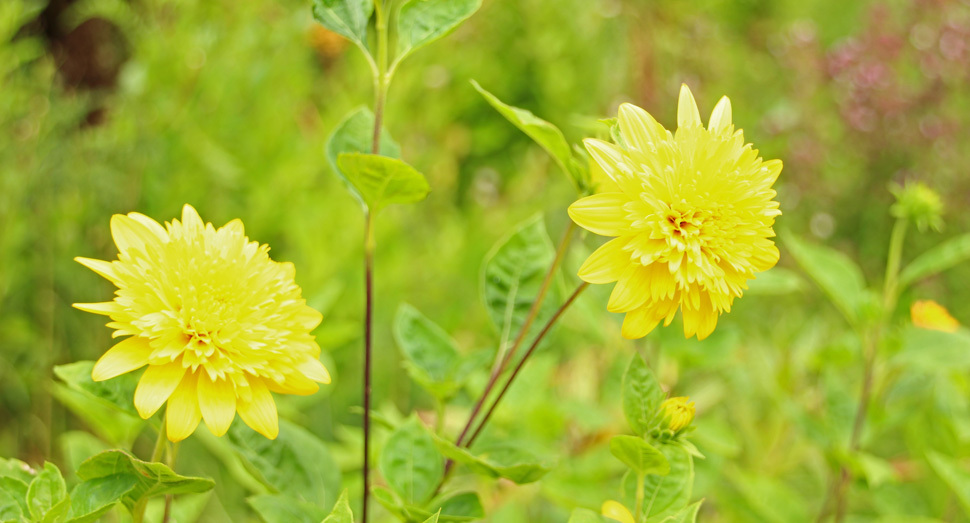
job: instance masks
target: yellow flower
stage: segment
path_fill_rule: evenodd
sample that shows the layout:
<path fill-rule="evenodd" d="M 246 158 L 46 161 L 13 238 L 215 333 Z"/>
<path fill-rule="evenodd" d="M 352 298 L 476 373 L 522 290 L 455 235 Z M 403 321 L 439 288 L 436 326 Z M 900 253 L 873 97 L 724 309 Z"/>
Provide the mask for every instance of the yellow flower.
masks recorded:
<path fill-rule="evenodd" d="M 635 520 L 631 512 L 625 506 L 618 502 L 613 500 L 609 500 L 603 503 L 601 510 L 602 515 L 608 518 L 624 523 L 635 523 Z"/>
<path fill-rule="evenodd" d="M 776 265 L 780 253 L 772 240 L 775 217 L 781 214 L 772 185 L 783 167 L 780 160 L 763 161 L 750 145 L 745 145 L 742 131 L 733 129 L 730 101 L 724 96 L 715 108 L 705 130 L 693 97 L 686 85 L 681 89 L 678 112 L 678 129 L 672 134 L 643 110 L 628 103 L 619 106 L 620 145 L 593 139 L 584 141 L 588 152 L 609 177 L 597 194 L 580 199 L 568 208 L 574 222 L 593 233 L 614 238 L 595 251 L 578 271 L 581 279 L 594 284 L 616 283 L 609 300 L 608 311 L 626 313 L 622 328 L 623 337 L 634 339 L 647 335 L 662 319 L 669 326 L 679 308 L 682 312 L 685 336 L 704 339 L 714 331 L 720 312 L 729 312 L 734 299 L 741 296 L 754 274 Z"/>
<path fill-rule="evenodd" d="M 664 401 L 661 405 L 661 411 L 663 414 L 667 429 L 673 432 L 677 432 L 687 427 L 693 421 L 695 414 L 695 406 L 694 402 L 689 402 L 689 397 L 672 397 Z"/>
<path fill-rule="evenodd" d="M 932 300 L 918 300 L 911 305 L 911 318 L 913 323 L 916 327 L 947 332 L 956 332 L 959 328 L 959 324 L 956 319 L 951 316 L 945 307 Z"/>
<path fill-rule="evenodd" d="M 321 321 L 321 314 L 306 305 L 294 280 L 295 269 L 291 263 L 276 263 L 268 257 L 269 246 L 247 240 L 242 222 L 236 219 L 217 229 L 202 220 L 194 208 L 185 204 L 181 221 L 175 220 L 163 226 L 139 212 L 111 217 L 111 233 L 119 251 L 118 259 L 110 262 L 85 258 L 75 259 L 118 286 L 114 301 L 73 305 L 84 311 L 110 316 L 113 337 L 130 336 L 108 350 L 97 362 L 91 376 L 96 381 L 103 381 L 148 365 L 134 393 L 134 404 L 141 417 L 148 419 L 167 401 L 166 427 L 169 440 L 178 441 L 190 436 L 202 418 L 215 436 L 225 435 L 237 411 L 242 421 L 271 440 L 279 434 L 277 411 L 271 392 L 306 395 L 318 391 L 318 383 L 330 383 L 329 373 L 318 359 L 321 350 L 310 333 Z"/>

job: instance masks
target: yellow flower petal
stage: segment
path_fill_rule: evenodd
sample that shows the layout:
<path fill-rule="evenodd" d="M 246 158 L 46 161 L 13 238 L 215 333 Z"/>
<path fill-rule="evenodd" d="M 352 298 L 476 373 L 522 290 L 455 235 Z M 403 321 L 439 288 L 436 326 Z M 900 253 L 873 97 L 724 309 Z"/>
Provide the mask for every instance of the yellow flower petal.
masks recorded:
<path fill-rule="evenodd" d="M 121 312 L 125 309 L 116 302 L 112 301 L 113 302 L 87 303 L 78 303 L 72 304 L 73 307 L 86 312 L 103 315 L 109 315 Z"/>
<path fill-rule="evenodd" d="M 688 128 L 696 126 L 701 126 L 702 124 L 698 108 L 695 100 L 689 88 L 686 84 L 682 84 L 679 97 L 678 106 L 678 128 Z"/>
<path fill-rule="evenodd" d="M 945 332 L 955 332 L 959 330 L 960 324 L 949 312 L 945 307 L 932 300 L 918 300 L 911 305 L 911 320 L 916 327 L 932 330 L 937 330 Z"/>
<path fill-rule="evenodd" d="M 271 392 L 304 396 L 313 394 L 319 390 L 318 384 L 305 376 L 297 372 L 287 374 L 285 379 L 281 382 L 276 382 L 272 380 L 267 380 L 266 385 Z"/>
<path fill-rule="evenodd" d="M 630 227 L 630 222 L 627 218 L 627 212 L 623 207 L 631 200 L 623 193 L 599 193 L 580 199 L 569 206 L 568 213 L 571 219 L 580 226 L 594 233 L 607 236 L 617 236 L 624 230 Z"/>
<path fill-rule="evenodd" d="M 658 324 L 660 319 L 655 317 L 654 309 L 649 306 L 644 306 L 636 309 L 625 314 L 621 329 L 621 336 L 627 339 L 638 339 L 643 337 L 650 333 Z"/>
<path fill-rule="evenodd" d="M 158 222 L 143 214 L 135 212 L 133 212 L 126 215 L 130 218 L 138 222 L 144 226 L 162 243 L 169 241 L 169 236 L 167 232 Z"/>
<path fill-rule="evenodd" d="M 732 110 L 730 101 L 727 96 L 723 96 L 715 107 L 711 115 L 708 126 L 708 130 L 712 133 L 719 133 L 728 129 L 732 122 Z"/>
<path fill-rule="evenodd" d="M 197 385 L 202 372 L 191 373 L 187 372 L 169 399 L 165 417 L 166 421 L 167 436 L 170 441 L 178 442 L 190 436 L 196 429 L 201 419 L 200 407 L 198 399 Z"/>
<path fill-rule="evenodd" d="M 618 280 L 612 292 L 606 309 L 611 312 L 625 312 L 634 310 L 644 304 L 650 296 L 643 291 L 648 288 L 650 271 L 639 265 L 631 265 Z"/>
<path fill-rule="evenodd" d="M 614 174 L 618 167 L 618 164 L 624 161 L 623 155 L 617 146 L 597 139 L 585 139 L 584 144 L 592 159 L 597 162 L 607 175 L 613 178 Z"/>
<path fill-rule="evenodd" d="M 205 226 L 200 216 L 193 206 L 186 204 L 183 206 L 182 217 L 182 226 L 192 235 L 201 233 Z"/>
<path fill-rule="evenodd" d="M 117 284 L 119 277 L 112 262 L 81 257 L 75 257 L 74 260 L 90 269 L 99 275 Z"/>
<path fill-rule="evenodd" d="M 331 377 L 329 372 L 321 362 L 315 358 L 305 358 L 297 367 L 297 371 L 311 380 L 321 383 L 327 384 L 331 382 Z"/>
<path fill-rule="evenodd" d="M 601 510 L 602 515 L 606 517 L 620 522 L 621 523 L 635 523 L 635 520 L 630 510 L 618 502 L 613 500 L 609 500 L 603 503 Z"/>
<path fill-rule="evenodd" d="M 682 310 L 685 336 L 689 338 L 696 334 L 699 341 L 703 340 L 711 334 L 716 326 L 718 315 L 711 305 L 709 298 L 702 297 L 698 307 L 696 308 L 689 303 L 683 303 Z"/>
<path fill-rule="evenodd" d="M 209 430 L 217 437 L 225 434 L 229 428 L 235 416 L 236 404 L 236 398 L 234 386 L 231 382 L 225 379 L 212 380 L 206 373 L 201 373 L 198 382 L 198 403 L 201 414 Z"/>
<path fill-rule="evenodd" d="M 136 387 L 134 398 L 134 405 L 140 416 L 144 419 L 148 419 L 167 401 L 181 381 L 185 373 L 185 369 L 180 362 L 175 362 L 164 365 L 149 365 Z"/>
<path fill-rule="evenodd" d="M 237 406 L 240 417 L 247 425 L 269 439 L 275 439 L 279 432 L 277 408 L 271 394 L 266 385 L 260 379 L 254 379 L 249 381 L 251 389 L 251 397 L 247 399 L 240 397 Z"/>
<path fill-rule="evenodd" d="M 140 368 L 148 364 L 148 359 L 152 351 L 149 340 L 137 336 L 128 338 L 115 345 L 104 354 L 96 363 L 92 371 L 92 380 L 97 381 L 104 381 Z"/>
<path fill-rule="evenodd" d="M 112 237 L 120 252 L 125 252 L 131 250 L 135 250 L 147 252 L 147 246 L 154 246 L 159 244 L 159 239 L 153 232 L 140 222 L 124 215 L 113 215 L 110 221 L 110 225 Z"/>
<path fill-rule="evenodd" d="M 629 146 L 643 152 L 650 152 L 654 149 L 656 144 L 666 139 L 666 129 L 660 124 L 646 111 L 632 104 L 625 103 L 620 105 L 618 115 L 618 123 L 622 134 L 627 141 Z"/>
<path fill-rule="evenodd" d="M 630 257 L 623 249 L 627 242 L 626 238 L 615 238 L 602 245 L 590 255 L 578 271 L 578 277 L 587 282 L 597 284 L 603 284 L 615 282 L 621 277 Z"/>

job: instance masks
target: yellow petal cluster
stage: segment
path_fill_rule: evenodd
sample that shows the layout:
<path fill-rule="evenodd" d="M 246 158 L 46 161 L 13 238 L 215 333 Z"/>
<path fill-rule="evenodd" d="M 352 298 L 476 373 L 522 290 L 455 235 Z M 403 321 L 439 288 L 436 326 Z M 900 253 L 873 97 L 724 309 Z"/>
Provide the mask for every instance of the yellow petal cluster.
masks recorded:
<path fill-rule="evenodd" d="M 911 318 L 914 325 L 919 328 L 949 332 L 956 332 L 960 326 L 959 322 L 949 313 L 947 309 L 938 303 L 932 300 L 918 300 L 911 305 Z"/>
<path fill-rule="evenodd" d="M 780 160 L 763 160 L 733 125 L 731 105 L 726 96 L 717 104 L 705 129 L 691 91 L 684 85 L 680 93 L 677 131 L 669 132 L 643 109 L 630 104 L 620 105 L 618 119 L 620 138 L 616 144 L 594 139 L 585 139 L 585 147 L 607 177 L 599 185 L 597 194 L 580 199 L 568 208 L 574 222 L 593 233 L 614 238 L 592 253 L 578 272 L 581 279 L 594 284 L 616 283 L 609 300 L 608 311 L 626 314 L 622 328 L 623 337 L 634 339 L 647 335 L 660 321 L 669 326 L 679 309 L 682 313 L 685 336 L 703 339 L 712 333 L 721 312 L 729 312 L 734 299 L 741 296 L 749 280 L 778 263 L 779 251 L 772 240 L 774 219 L 781 214 L 773 186 L 783 166 Z"/>
<path fill-rule="evenodd" d="M 271 440 L 278 435 L 278 416 L 272 392 L 305 395 L 318 391 L 318 383 L 330 383 L 330 375 L 319 359 L 320 349 L 310 332 L 321 322 L 321 314 L 308 306 L 294 280 L 295 270 L 291 263 L 278 263 L 269 258 L 269 247 L 247 239 L 242 222 L 236 219 L 217 229 L 210 223 L 204 223 L 195 209 L 185 204 L 181 219 L 161 225 L 143 214 L 113 215 L 109 226 L 119 252 L 117 260 L 75 259 L 118 286 L 114 301 L 73 305 L 81 310 L 109 316 L 114 337 L 127 337 L 107 351 L 96 364 L 91 377 L 98 382 L 147 366 L 134 393 L 134 404 L 141 417 L 148 419 L 167 402 L 166 427 L 169 440 L 179 441 L 192 434 L 202 419 L 215 436 L 225 435 L 237 412 L 245 423 Z"/>

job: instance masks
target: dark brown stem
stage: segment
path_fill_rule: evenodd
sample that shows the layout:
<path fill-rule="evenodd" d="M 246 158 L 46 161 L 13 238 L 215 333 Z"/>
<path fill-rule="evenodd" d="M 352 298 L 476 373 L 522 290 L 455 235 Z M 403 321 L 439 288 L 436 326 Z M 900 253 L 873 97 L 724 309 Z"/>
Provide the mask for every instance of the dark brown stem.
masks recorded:
<path fill-rule="evenodd" d="M 456 446 L 461 446 L 474 423 L 478 414 L 501 375 L 524 340 L 536 318 L 550 286 L 556 271 L 569 245 L 575 225 L 570 221 L 560 243 L 553 261 L 541 285 L 538 293 L 511 347 L 502 358 L 498 364 L 493 366 L 489 379 L 481 395 L 474 406 L 466 423 L 455 443 Z M 446 465 L 446 469 L 450 469 L 452 464 L 450 460 Z"/>
<path fill-rule="evenodd" d="M 365 250 L 364 254 L 365 286 L 364 364 L 363 417 L 363 431 L 364 435 L 363 452 L 363 500 L 361 521 L 366 523 L 367 519 L 370 484 L 369 470 L 371 394 L 372 384 L 371 376 L 372 358 L 372 323 L 373 301 L 373 258 L 374 248 L 372 215 L 369 210 L 365 212 Z"/>
<path fill-rule="evenodd" d="M 498 405 L 515 380 L 527 361 L 537 348 L 542 340 L 551 329 L 559 318 L 585 289 L 589 286 L 589 282 L 582 282 L 575 290 L 572 294 L 554 314 L 545 325 L 516 366 L 509 378 L 493 402 L 475 431 L 468 440 L 466 447 L 470 447 L 477 438 L 489 420 Z"/>

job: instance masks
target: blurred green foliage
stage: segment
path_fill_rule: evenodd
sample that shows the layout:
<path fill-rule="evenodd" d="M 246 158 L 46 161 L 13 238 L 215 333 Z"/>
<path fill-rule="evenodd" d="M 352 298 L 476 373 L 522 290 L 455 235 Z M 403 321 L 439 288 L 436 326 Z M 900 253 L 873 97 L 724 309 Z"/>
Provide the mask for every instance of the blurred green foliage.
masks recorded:
<path fill-rule="evenodd" d="M 542 211 L 553 239 L 563 231 L 574 188 L 552 160 L 491 108 L 467 81 L 475 78 L 486 90 L 559 126 L 571 143 L 600 131 L 595 122 L 626 100 L 644 106 L 665 123 L 673 123 L 677 88 L 686 81 L 704 108 L 726 93 L 735 105 L 735 120 L 766 158 L 783 158 L 780 228 L 834 247 L 858 261 L 867 281 L 880 282 L 891 229 L 889 182 L 920 181 L 944 194 L 946 228 L 909 235 L 903 262 L 969 227 L 970 175 L 970 5 L 960 0 L 804 1 L 486 0 L 482 9 L 445 42 L 411 56 L 394 78 L 385 123 L 409 162 L 428 176 L 432 195 L 419 206 L 388 208 L 378 229 L 375 394 L 386 417 L 433 410 L 434 401 L 403 374 L 391 327 L 395 312 L 405 300 L 452 335 L 463 356 L 499 343 L 477 289 L 485 254 L 516 224 Z M 102 447 L 79 429 L 116 442 L 64 408 L 79 392 L 54 381 L 53 365 L 97 358 L 111 343 L 100 318 L 74 311 L 70 303 L 107 300 L 110 285 L 71 261 L 74 256 L 113 259 L 109 215 L 137 210 L 164 221 L 189 202 L 216 225 L 241 217 L 251 238 L 272 245 L 274 259 L 294 262 L 305 297 L 326 316 L 317 334 L 335 383 L 313 397 L 280 399 L 280 413 L 327 441 L 353 499 L 359 483 L 359 412 L 362 221 L 354 200 L 343 190 L 324 153 L 326 138 L 348 112 L 373 98 L 366 62 L 349 43 L 313 24 L 308 2 L 293 0 L 79 0 L 53 18 L 44 0 L 6 0 L 0 4 L 0 454 L 41 466 L 46 459 L 75 466 Z M 620 379 L 632 350 L 645 352 L 664 387 L 692 397 L 698 408 L 694 441 L 707 458 L 697 461 L 693 499 L 704 498 L 702 521 L 808 521 L 826 502 L 833 463 L 844 463 L 862 375 L 860 341 L 816 289 L 793 271 L 778 270 L 740 302 L 706 342 L 685 341 L 675 327 L 656 332 L 639 344 L 620 340 L 618 318 L 605 313 L 606 289 L 593 288 L 568 314 L 557 335 L 529 366 L 494 417 L 482 443 L 515 438 L 560 457 L 543 481 L 520 487 L 494 481 L 481 487 L 492 522 L 565 521 L 573 507 L 597 508 L 606 498 L 620 498 L 622 466 L 609 453 L 608 437 L 627 431 L 620 405 Z M 927 340 L 905 329 L 888 340 L 891 348 L 859 455 L 853 456 L 852 511 L 873 521 L 966 520 L 968 481 L 958 457 L 970 456 L 970 350 L 965 339 Z M 217 493 L 205 505 L 203 521 L 256 521 L 254 496 L 272 494 L 233 457 L 231 445 L 202 431 L 181 450 L 180 473 L 213 477 Z M 970 266 L 964 262 L 905 291 L 891 321 L 904 325 L 910 301 L 937 298 L 964 324 L 970 324 Z M 89 40 L 88 67 L 123 61 L 115 77 L 92 87 L 72 76 L 86 41 L 68 38 L 99 27 L 112 37 Z M 458 399 L 466 406 L 485 383 L 481 374 Z M 448 428 L 458 430 L 468 408 L 448 412 Z M 150 454 L 151 433 L 134 442 L 137 455 Z M 584 257 L 574 251 L 563 272 L 570 278 Z"/>

